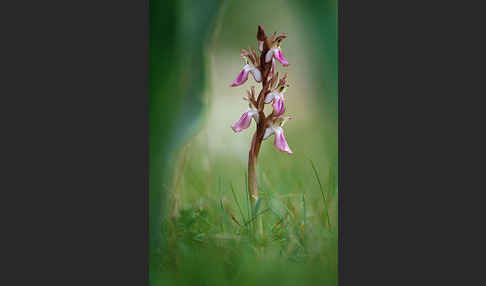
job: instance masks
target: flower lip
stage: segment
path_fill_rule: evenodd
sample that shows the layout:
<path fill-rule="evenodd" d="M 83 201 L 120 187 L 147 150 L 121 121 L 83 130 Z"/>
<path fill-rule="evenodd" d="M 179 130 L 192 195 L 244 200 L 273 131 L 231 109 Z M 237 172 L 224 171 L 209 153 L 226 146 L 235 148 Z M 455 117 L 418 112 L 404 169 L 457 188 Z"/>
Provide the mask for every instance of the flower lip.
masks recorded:
<path fill-rule="evenodd" d="M 283 55 L 282 51 L 281 51 L 280 47 L 276 48 L 275 49 L 273 56 L 284 66 L 288 66 L 289 64 L 287 60 Z"/>
<path fill-rule="evenodd" d="M 252 118 L 256 121 L 258 120 L 258 111 L 252 108 L 248 108 L 242 115 L 238 121 L 234 123 L 231 127 L 235 133 L 240 132 L 246 129 L 250 126 Z"/>
<path fill-rule="evenodd" d="M 278 95 L 279 94 L 275 91 L 271 91 L 273 92 L 268 93 L 265 98 L 264 101 L 264 102 L 268 104 L 269 103 L 273 101 L 274 97 Z"/>
<path fill-rule="evenodd" d="M 278 116 L 282 115 L 285 111 L 284 100 L 282 95 L 280 94 L 279 94 L 275 96 L 273 100 L 274 102 L 272 105 L 274 111 L 276 116 Z"/>
<path fill-rule="evenodd" d="M 275 136 L 274 143 L 274 145 L 279 151 L 288 153 L 289 154 L 294 154 L 288 145 L 284 135 L 282 127 L 278 126 L 272 126 L 273 132 Z"/>
<path fill-rule="evenodd" d="M 242 70 L 241 71 L 233 82 L 230 86 L 233 87 L 239 86 L 245 83 L 248 79 L 248 73 L 252 72 L 251 73 L 257 82 L 261 82 L 262 78 L 260 70 L 259 70 L 252 65 L 248 63 L 242 68 Z"/>
<path fill-rule="evenodd" d="M 246 64 L 236 78 L 231 85 L 231 87 L 235 87 L 241 85 L 246 82 L 248 78 L 248 74 L 250 70 L 250 68 L 249 64 Z"/>
<path fill-rule="evenodd" d="M 265 56 L 265 62 L 268 63 L 272 58 L 272 57 L 279 61 L 285 67 L 289 65 L 289 64 L 286 58 L 284 57 L 282 52 L 279 46 L 278 46 L 270 49 Z"/>

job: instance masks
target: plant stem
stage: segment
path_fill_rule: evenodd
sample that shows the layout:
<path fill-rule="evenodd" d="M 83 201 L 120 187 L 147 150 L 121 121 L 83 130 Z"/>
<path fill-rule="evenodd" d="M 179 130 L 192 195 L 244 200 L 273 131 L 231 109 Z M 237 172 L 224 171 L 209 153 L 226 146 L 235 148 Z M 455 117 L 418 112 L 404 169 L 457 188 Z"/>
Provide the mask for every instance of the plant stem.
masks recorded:
<path fill-rule="evenodd" d="M 259 195 L 258 196 L 257 166 L 258 156 L 265 132 L 270 119 L 273 117 L 273 112 L 267 118 L 264 113 L 264 99 L 270 88 L 268 76 L 273 62 L 265 63 L 265 55 L 271 47 L 265 35 L 265 44 L 261 53 L 258 67 L 262 75 L 262 88 L 256 101 L 256 107 L 259 113 L 256 132 L 253 136 L 248 159 L 248 190 L 251 208 L 251 213 L 253 214 Z M 263 236 L 263 226 L 261 216 L 260 216 L 257 221 L 259 232 Z"/>
<path fill-rule="evenodd" d="M 249 196 L 251 204 L 251 209 L 252 213 L 253 213 L 256 202 L 258 199 L 258 185 L 256 173 L 258 156 L 263 136 L 259 136 L 259 132 L 257 127 L 257 130 L 253 137 L 251 147 L 249 152 L 248 165 L 248 188 Z"/>
<path fill-rule="evenodd" d="M 250 199 L 251 207 L 251 213 L 254 213 L 255 205 L 258 200 L 259 196 L 258 192 L 257 171 L 257 165 L 258 157 L 267 124 L 264 112 L 263 111 L 263 104 L 259 104 L 259 120 L 257 123 L 257 129 L 252 139 L 251 147 L 249 152 L 248 163 L 248 190 Z M 264 97 L 268 88 L 267 80 L 264 80 L 262 89 L 258 98 L 258 103 L 263 102 L 262 100 Z M 257 219 L 258 230 L 260 235 L 263 235 L 263 227 L 262 220 L 261 216 Z"/>

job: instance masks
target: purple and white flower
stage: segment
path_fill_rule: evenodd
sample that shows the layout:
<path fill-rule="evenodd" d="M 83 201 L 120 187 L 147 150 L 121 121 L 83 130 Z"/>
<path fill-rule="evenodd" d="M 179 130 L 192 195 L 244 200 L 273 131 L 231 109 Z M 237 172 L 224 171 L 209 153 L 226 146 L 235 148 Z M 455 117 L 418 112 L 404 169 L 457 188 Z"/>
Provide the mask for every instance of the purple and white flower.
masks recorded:
<path fill-rule="evenodd" d="M 256 121 L 258 121 L 258 112 L 256 109 L 252 108 L 248 108 L 243 114 L 238 121 L 234 123 L 231 127 L 235 133 L 240 132 L 246 129 L 250 126 L 252 118 Z"/>
<path fill-rule="evenodd" d="M 285 152 L 289 154 L 294 154 L 288 145 L 284 135 L 282 127 L 284 124 L 286 120 L 290 119 L 290 117 L 289 117 L 285 119 L 284 119 L 280 125 L 271 125 L 270 127 L 266 128 L 265 133 L 263 139 L 267 139 L 269 137 L 273 135 L 275 135 L 274 144 L 275 147 L 282 152 Z"/>
<path fill-rule="evenodd" d="M 285 111 L 284 97 L 284 93 L 288 85 L 283 84 L 278 86 L 277 89 L 274 90 L 265 96 L 264 102 L 268 104 L 268 103 L 273 102 L 272 106 L 275 115 L 278 116 L 282 115 Z"/>
<path fill-rule="evenodd" d="M 265 58 L 265 62 L 268 63 L 272 58 L 272 57 L 279 61 L 283 66 L 288 66 L 289 64 L 287 60 L 283 55 L 283 54 L 279 45 L 275 45 L 277 46 L 273 47 L 266 53 Z"/>
<path fill-rule="evenodd" d="M 248 63 L 243 67 L 243 68 L 231 85 L 231 87 L 235 87 L 244 84 L 248 79 L 248 73 L 252 74 L 256 82 L 261 82 L 262 78 L 260 70 L 256 68 L 252 65 Z"/>

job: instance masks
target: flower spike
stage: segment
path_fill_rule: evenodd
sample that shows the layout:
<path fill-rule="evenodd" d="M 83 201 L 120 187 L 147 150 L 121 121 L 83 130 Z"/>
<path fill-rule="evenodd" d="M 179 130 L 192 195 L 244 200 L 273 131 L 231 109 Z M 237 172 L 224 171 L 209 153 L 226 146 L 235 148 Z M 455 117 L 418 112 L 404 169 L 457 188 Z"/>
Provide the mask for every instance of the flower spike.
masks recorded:
<path fill-rule="evenodd" d="M 258 201 L 258 188 L 256 171 L 258 156 L 261 146 L 263 140 L 267 139 L 271 136 L 274 136 L 274 145 L 278 150 L 289 154 L 293 154 L 284 135 L 283 127 L 285 123 L 291 117 L 282 117 L 286 110 L 284 95 L 286 88 L 290 86 L 287 83 L 287 74 L 279 79 L 279 73 L 276 68 L 276 61 L 278 61 L 285 67 L 290 64 L 283 55 L 281 48 L 281 41 L 287 37 L 286 33 L 278 35 L 275 31 L 270 37 L 266 35 L 262 25 L 258 25 L 257 35 L 257 48 L 250 47 L 241 51 L 240 57 L 245 60 L 244 66 L 231 86 L 238 86 L 244 84 L 248 79 L 248 73 L 252 74 L 256 82 L 260 82 L 262 89 L 257 93 L 252 85 L 243 99 L 248 102 L 249 107 L 231 127 L 234 132 L 240 132 L 250 127 L 252 119 L 256 124 L 256 129 L 252 139 L 248 159 L 248 193 L 253 209 Z M 267 115 L 265 113 L 265 104 L 272 104 L 273 111 Z"/>

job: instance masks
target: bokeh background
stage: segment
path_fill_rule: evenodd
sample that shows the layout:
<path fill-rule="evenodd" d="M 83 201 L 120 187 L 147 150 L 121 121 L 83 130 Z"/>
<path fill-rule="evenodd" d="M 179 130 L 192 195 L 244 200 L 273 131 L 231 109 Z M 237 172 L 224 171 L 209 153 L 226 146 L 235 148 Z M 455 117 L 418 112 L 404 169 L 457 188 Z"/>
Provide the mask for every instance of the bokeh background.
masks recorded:
<path fill-rule="evenodd" d="M 236 1 L 196 0 L 162 1 L 150 1 L 150 74 L 149 207 L 150 267 L 150 285 L 262 285 L 270 283 L 316 285 L 337 285 L 337 179 L 338 85 L 337 0 L 269 1 Z M 235 135 L 230 127 L 246 109 L 248 103 L 241 99 L 251 85 L 258 87 L 251 76 L 245 85 L 235 88 L 228 87 L 241 69 L 240 48 L 256 47 L 257 24 L 262 24 L 268 36 L 275 31 L 288 34 L 281 48 L 291 65 L 285 69 L 277 62 L 277 71 L 288 72 L 290 86 L 286 93 L 286 110 L 294 118 L 285 125 L 285 135 L 294 155 L 283 154 L 274 148 L 273 139 L 265 141 L 260 152 L 258 173 L 262 202 L 255 214 L 248 212 L 246 189 L 247 156 L 255 126 Z M 250 227 L 254 216 L 263 217 L 264 234 L 255 234 Z"/>

